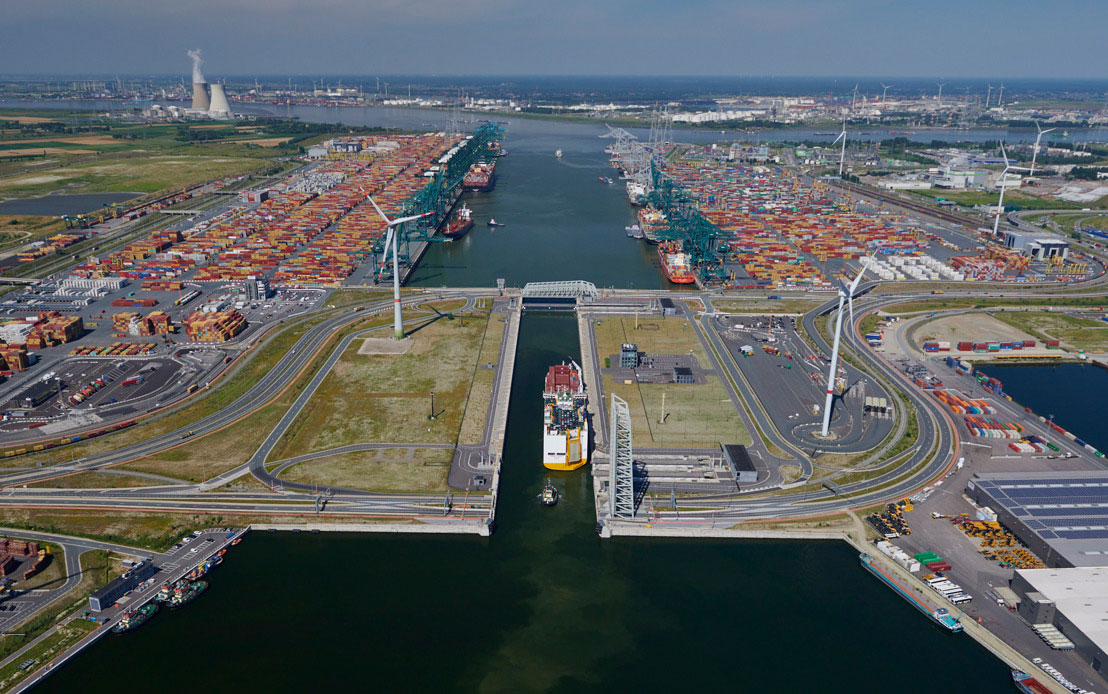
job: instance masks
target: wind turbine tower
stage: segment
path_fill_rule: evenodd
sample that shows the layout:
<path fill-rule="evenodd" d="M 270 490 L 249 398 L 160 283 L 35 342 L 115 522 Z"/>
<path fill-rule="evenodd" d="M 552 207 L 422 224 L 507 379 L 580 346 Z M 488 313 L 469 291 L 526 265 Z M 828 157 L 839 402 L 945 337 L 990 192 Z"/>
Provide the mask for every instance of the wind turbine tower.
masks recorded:
<path fill-rule="evenodd" d="M 1003 107 L 1003 91 L 1005 87 L 1002 83 L 999 88 L 998 103 L 998 107 Z"/>
<path fill-rule="evenodd" d="M 1035 124 L 1038 131 L 1033 150 L 1033 158 L 1031 164 L 1029 176 L 1034 177 L 1035 166 L 1037 155 L 1040 150 L 1040 143 L 1043 135 L 1057 129 L 1057 128 L 1042 129 L 1037 120 Z"/>
<path fill-rule="evenodd" d="M 367 195 L 368 199 L 382 219 L 386 222 L 387 230 L 385 245 L 381 266 L 378 273 L 378 279 L 384 270 L 390 244 L 392 249 L 392 266 L 394 297 L 394 338 L 400 340 L 404 338 L 401 310 L 400 285 L 398 258 L 398 234 L 395 227 L 431 215 L 431 212 L 390 220 L 372 198 Z"/>
<path fill-rule="evenodd" d="M 890 87 L 895 85 L 885 85 L 884 83 L 880 83 L 883 89 L 882 94 L 882 104 L 886 103 L 886 99 L 887 89 Z"/>
<path fill-rule="evenodd" d="M 989 108 L 991 96 L 991 92 L 993 88 L 991 84 L 988 84 L 987 94 L 986 98 L 985 109 Z"/>
<path fill-rule="evenodd" d="M 993 235 L 995 239 L 998 232 L 999 220 L 1004 211 L 1003 200 L 1007 185 L 1007 174 L 1012 169 L 1019 169 L 1026 170 L 1025 167 L 1018 167 L 1012 166 L 1007 156 L 1002 141 L 1000 145 L 1001 152 L 1005 163 L 1005 167 L 1001 174 L 999 181 L 1000 187 L 1000 192 L 996 214 L 994 220 Z"/>
<path fill-rule="evenodd" d="M 834 387 L 837 373 L 843 318 L 844 305 L 849 307 L 850 330 L 854 331 L 853 308 L 853 298 L 856 294 L 858 286 L 864 274 L 867 264 L 863 262 L 858 274 L 849 287 L 840 282 L 838 297 L 838 308 L 836 318 L 832 353 L 828 377 L 822 423 L 821 436 L 825 438 L 828 436 L 834 393 Z"/>
<path fill-rule="evenodd" d="M 845 116 L 842 123 L 842 130 L 838 137 L 832 142 L 832 145 L 836 143 L 841 139 L 842 141 L 840 157 L 839 178 L 841 179 L 843 171 L 845 156 L 846 135 L 845 120 Z"/>
<path fill-rule="evenodd" d="M 941 96 L 942 94 L 942 90 L 946 83 L 938 83 L 938 95 L 937 99 L 940 110 L 942 106 Z"/>

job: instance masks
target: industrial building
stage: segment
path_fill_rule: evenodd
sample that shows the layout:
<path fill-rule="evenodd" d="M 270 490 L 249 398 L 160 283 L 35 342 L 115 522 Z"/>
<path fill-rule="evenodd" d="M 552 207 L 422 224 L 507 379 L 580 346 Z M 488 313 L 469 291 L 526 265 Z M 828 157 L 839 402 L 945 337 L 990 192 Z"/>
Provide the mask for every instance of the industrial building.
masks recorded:
<path fill-rule="evenodd" d="M 94 592 L 89 596 L 89 604 L 92 611 L 99 612 L 115 604 L 117 600 L 154 574 L 157 570 L 152 561 L 148 557 L 125 573 Z"/>
<path fill-rule="evenodd" d="M 1032 258 L 1040 261 L 1058 257 L 1063 260 L 1067 260 L 1069 249 L 1069 242 L 1056 237 L 1046 236 L 1011 230 L 1003 231 L 1003 243 L 1008 248 L 1020 251 L 1028 255 Z"/>
<path fill-rule="evenodd" d="M 621 346 L 620 363 L 620 368 L 629 369 L 636 369 L 639 365 L 640 356 L 636 344 L 632 343 L 625 343 Z"/>
<path fill-rule="evenodd" d="M 266 277 L 250 276 L 246 280 L 245 285 L 246 297 L 248 301 L 255 302 L 263 300 L 270 296 L 270 286 L 269 281 Z"/>
<path fill-rule="evenodd" d="M 752 484 L 757 482 L 758 472 L 744 445 L 723 444 L 722 446 L 724 460 L 732 471 L 736 484 Z"/>
<path fill-rule="evenodd" d="M 1081 567 L 1108 566 L 1108 471 L 1074 472 L 975 473 L 967 484 L 966 493 L 973 501 L 994 511 L 999 522 L 1005 526 L 1049 567 Z"/>
<path fill-rule="evenodd" d="M 1100 675 L 1108 677 L 1108 568 L 1098 567 L 1078 567 L 1080 568 L 1016 570 L 1011 581 L 1011 588 L 1019 598 L 1018 613 L 1032 626 L 1051 625 L 1067 640 L 1072 643 L 1074 651 Z"/>

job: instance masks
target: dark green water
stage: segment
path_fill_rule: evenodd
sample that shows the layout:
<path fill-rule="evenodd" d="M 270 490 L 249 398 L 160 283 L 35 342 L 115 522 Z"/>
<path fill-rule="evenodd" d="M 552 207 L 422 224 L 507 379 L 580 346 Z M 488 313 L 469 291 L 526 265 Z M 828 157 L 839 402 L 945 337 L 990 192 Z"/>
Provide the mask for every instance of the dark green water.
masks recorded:
<path fill-rule="evenodd" d="M 1004 384 L 1004 391 L 1020 404 L 1031 409 L 1040 416 L 1048 417 L 1053 413 L 1055 422 L 1099 450 L 1108 451 L 1108 434 L 1103 425 L 1104 412 L 1108 409 L 1108 369 L 1087 364 L 1067 363 L 1055 365 L 1020 365 L 990 366 L 982 369 L 989 375 L 999 379 Z"/>
<path fill-rule="evenodd" d="M 569 314 L 528 314 L 522 324 L 507 437 L 497 531 L 491 538 L 255 533 L 228 554 L 203 597 L 183 610 L 163 613 L 134 634 L 106 637 L 42 683 L 42 692 L 114 692 L 130 688 L 163 692 L 297 692 L 320 685 L 354 691 L 611 692 L 645 691 L 900 692 L 911 681 L 942 682 L 942 692 L 1010 693 L 1007 669 L 966 636 L 946 634 L 859 567 L 855 553 L 845 544 L 822 542 L 600 540 L 595 533 L 589 478 L 585 471 L 552 475 L 563 492 L 559 506 L 544 509 L 536 498 L 547 475 L 539 464 L 541 410 L 535 397 L 547 365 L 578 353 L 576 322 Z"/>
<path fill-rule="evenodd" d="M 475 227 L 459 241 L 432 244 L 408 283 L 423 286 L 492 286 L 498 277 L 506 279 L 509 286 L 522 286 L 527 282 L 583 279 L 618 288 L 661 288 L 666 282 L 661 272 L 655 247 L 627 237 L 625 227 L 637 222 L 635 210 L 627 201 L 626 190 L 602 149 L 610 141 L 597 138 L 598 128 L 569 127 L 559 124 L 524 122 L 513 124 L 503 144 L 510 154 L 497 162 L 498 186 L 489 193 L 465 194 L 465 200 L 474 213 Z M 490 217 L 507 226 L 491 228 L 486 225 Z M 614 179 L 613 185 L 599 182 L 601 176 Z M 553 153 L 562 148 L 564 157 L 559 161 Z"/>

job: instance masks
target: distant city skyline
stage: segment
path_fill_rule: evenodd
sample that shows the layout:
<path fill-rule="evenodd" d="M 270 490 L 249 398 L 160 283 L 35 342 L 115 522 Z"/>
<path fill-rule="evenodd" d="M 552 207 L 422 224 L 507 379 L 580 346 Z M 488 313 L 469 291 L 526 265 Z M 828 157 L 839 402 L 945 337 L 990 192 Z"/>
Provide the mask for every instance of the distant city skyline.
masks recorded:
<path fill-rule="evenodd" d="M 202 48 L 209 74 L 219 75 L 404 74 L 471 75 L 584 75 L 825 76 L 854 75 L 1090 79 L 1108 78 L 1102 53 L 1104 27 L 1108 25 L 1108 5 L 1089 0 L 1061 0 L 1051 3 L 941 0 L 925 5 L 858 0 L 792 0 L 731 3 L 721 0 L 587 2 L 578 0 L 541 4 L 519 0 L 323 0 L 307 3 L 284 0 L 198 0 L 188 3 L 151 3 L 140 0 L 107 0 L 94 6 L 75 0 L 55 0 L 49 3 L 7 3 L 4 9 L 4 41 L 0 46 L 0 68 L 6 74 L 97 73 L 188 73 L 187 49 Z"/>

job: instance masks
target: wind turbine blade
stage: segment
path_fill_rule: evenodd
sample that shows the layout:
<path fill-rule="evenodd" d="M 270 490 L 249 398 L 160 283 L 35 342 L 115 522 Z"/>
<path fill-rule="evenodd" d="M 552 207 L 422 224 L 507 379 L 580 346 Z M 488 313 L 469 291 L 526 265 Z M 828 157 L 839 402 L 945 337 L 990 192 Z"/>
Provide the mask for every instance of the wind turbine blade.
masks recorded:
<path fill-rule="evenodd" d="M 1006 168 L 1010 167 L 1010 163 L 1006 155 L 1006 152 L 1003 144 L 1001 141 L 1000 146 L 1002 156 L 1006 165 Z"/>
<path fill-rule="evenodd" d="M 376 279 L 379 281 L 385 269 L 394 231 L 393 226 L 388 226 L 384 247 L 381 258 L 381 262 Z"/>
<path fill-rule="evenodd" d="M 391 226 L 397 226 L 401 224 L 425 217 L 430 216 L 433 212 L 428 212 L 417 215 L 410 216 L 393 220 L 390 223 Z"/>
<path fill-rule="evenodd" d="M 855 327 L 853 311 L 853 294 L 848 297 L 849 325 L 848 335 L 852 340 L 855 333 Z"/>
<path fill-rule="evenodd" d="M 370 202 L 380 216 L 386 223 L 390 228 L 391 233 L 392 222 L 386 215 L 383 211 L 377 204 L 372 197 L 368 197 L 369 202 Z"/>

